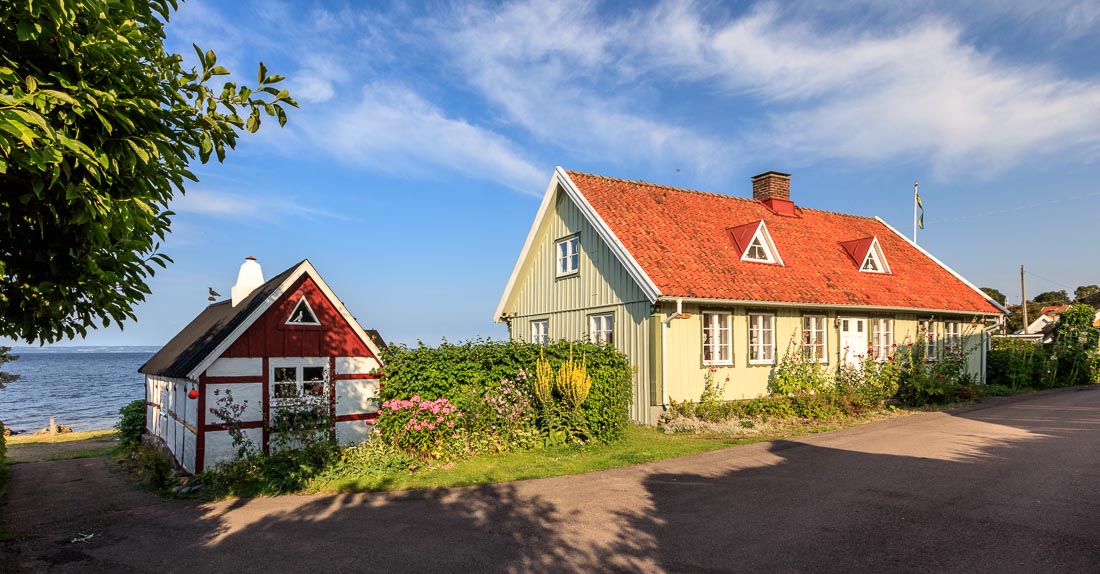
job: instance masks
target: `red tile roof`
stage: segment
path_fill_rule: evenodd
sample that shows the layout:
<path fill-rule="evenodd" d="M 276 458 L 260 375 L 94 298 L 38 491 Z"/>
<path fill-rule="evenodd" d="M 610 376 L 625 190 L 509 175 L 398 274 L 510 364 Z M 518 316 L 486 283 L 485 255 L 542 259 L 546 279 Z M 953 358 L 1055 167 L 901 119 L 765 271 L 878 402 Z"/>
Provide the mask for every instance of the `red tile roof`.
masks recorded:
<path fill-rule="evenodd" d="M 779 216 L 759 201 L 569 171 L 570 179 L 664 296 L 766 302 L 873 306 L 995 314 L 1002 312 L 987 299 L 876 219 L 796 207 L 795 216 Z M 784 266 L 740 260 L 741 249 L 731 240 L 736 228 L 740 233 L 764 219 Z M 862 272 L 843 243 L 865 240 L 876 236 L 892 272 L 888 274 Z"/>
<path fill-rule="evenodd" d="M 1041 314 L 1048 314 L 1057 315 L 1063 313 L 1069 309 L 1071 305 L 1057 305 L 1055 306 L 1046 306 L 1041 309 Z"/>

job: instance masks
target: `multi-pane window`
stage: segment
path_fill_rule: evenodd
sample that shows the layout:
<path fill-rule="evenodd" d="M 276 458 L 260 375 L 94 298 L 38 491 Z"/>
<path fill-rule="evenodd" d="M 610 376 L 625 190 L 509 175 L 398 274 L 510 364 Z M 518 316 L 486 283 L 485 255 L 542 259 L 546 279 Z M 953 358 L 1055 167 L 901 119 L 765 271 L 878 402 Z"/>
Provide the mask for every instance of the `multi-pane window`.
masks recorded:
<path fill-rule="evenodd" d="M 769 254 L 762 237 L 759 234 L 755 237 L 754 237 L 746 251 L 744 258 L 755 261 L 770 262 Z"/>
<path fill-rule="evenodd" d="M 732 328 L 731 313 L 712 313 L 704 312 L 702 316 L 703 324 L 703 362 L 707 365 L 732 365 Z"/>
<path fill-rule="evenodd" d="M 921 325 L 924 327 L 924 332 L 925 356 L 929 359 L 935 359 L 937 350 L 938 336 L 936 322 L 932 320 L 922 321 Z"/>
<path fill-rule="evenodd" d="M 325 394 L 325 368 L 321 366 L 281 366 L 273 368 L 272 395 L 274 399 L 288 399 L 311 395 L 318 396 Z"/>
<path fill-rule="evenodd" d="M 804 316 L 802 324 L 802 351 L 804 360 L 808 361 L 827 362 L 826 329 L 826 317 L 822 316 Z"/>
<path fill-rule="evenodd" d="M 749 359 L 752 364 L 767 364 L 774 363 L 775 355 L 774 322 L 775 316 L 770 314 L 749 314 Z"/>
<path fill-rule="evenodd" d="M 579 268 L 579 236 L 574 236 L 557 242 L 557 275 L 560 276 L 572 274 L 577 272 Z"/>
<path fill-rule="evenodd" d="M 876 318 L 871 320 L 872 324 L 872 349 L 876 360 L 881 361 L 885 361 L 891 354 L 893 350 L 893 323 L 892 319 L 886 318 Z"/>
<path fill-rule="evenodd" d="M 944 340 L 945 350 L 959 351 L 962 339 L 961 336 L 961 323 L 956 321 L 944 322 Z"/>
<path fill-rule="evenodd" d="M 548 329 L 548 322 L 547 318 L 542 320 L 536 320 L 531 322 L 531 342 L 537 344 L 545 344 L 549 342 Z"/>
<path fill-rule="evenodd" d="M 590 340 L 598 344 L 613 344 L 613 314 L 605 314 L 593 315 L 589 317 L 590 326 Z"/>

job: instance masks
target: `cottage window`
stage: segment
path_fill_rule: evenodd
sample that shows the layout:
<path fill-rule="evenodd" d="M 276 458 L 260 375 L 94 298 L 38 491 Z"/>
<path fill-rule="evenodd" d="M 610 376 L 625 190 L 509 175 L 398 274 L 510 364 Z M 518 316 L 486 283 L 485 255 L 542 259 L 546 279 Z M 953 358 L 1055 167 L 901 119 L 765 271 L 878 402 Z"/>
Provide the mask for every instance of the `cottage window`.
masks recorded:
<path fill-rule="evenodd" d="M 749 314 L 749 364 L 773 364 L 775 360 L 774 315 L 770 314 Z"/>
<path fill-rule="evenodd" d="M 543 345 L 549 343 L 548 328 L 549 319 L 544 319 L 542 320 L 536 320 L 531 322 L 531 339 L 532 343 Z"/>
<path fill-rule="evenodd" d="M 938 336 L 936 323 L 932 320 L 926 320 L 921 323 L 924 333 L 924 349 L 926 359 L 935 360 L 937 353 Z"/>
<path fill-rule="evenodd" d="M 732 365 L 732 314 L 723 312 L 704 312 L 702 316 L 703 360 L 704 365 Z"/>
<path fill-rule="evenodd" d="M 742 260 L 769 263 L 781 263 L 775 251 L 775 247 L 765 224 L 761 221 L 753 235 L 742 257 Z"/>
<path fill-rule="evenodd" d="M 579 236 L 573 236 L 557 242 L 557 276 L 563 276 L 577 273 L 579 268 Z"/>
<path fill-rule="evenodd" d="M 893 351 L 893 344 L 892 319 L 884 318 L 872 319 L 872 343 L 875 360 L 881 362 L 887 360 Z"/>
<path fill-rule="evenodd" d="M 272 398 L 277 399 L 291 399 L 306 396 L 319 396 L 325 394 L 326 368 L 322 366 L 312 366 L 300 365 L 298 366 L 278 366 L 273 368 L 272 387 Z"/>
<path fill-rule="evenodd" d="M 960 350 L 962 340 L 961 327 L 961 323 L 956 321 L 944 322 L 944 339 L 945 351 L 949 350 L 958 352 Z"/>
<path fill-rule="evenodd" d="M 803 316 L 802 339 L 802 351 L 804 360 L 815 362 L 827 362 L 826 327 L 826 317 L 822 316 Z"/>
<path fill-rule="evenodd" d="M 296 305 L 291 313 L 289 318 L 286 323 L 289 325 L 320 325 L 313 310 L 304 295 Z"/>
<path fill-rule="evenodd" d="M 593 315 L 589 317 L 590 329 L 589 335 L 592 342 L 599 344 L 613 344 L 613 314 L 605 314 Z"/>

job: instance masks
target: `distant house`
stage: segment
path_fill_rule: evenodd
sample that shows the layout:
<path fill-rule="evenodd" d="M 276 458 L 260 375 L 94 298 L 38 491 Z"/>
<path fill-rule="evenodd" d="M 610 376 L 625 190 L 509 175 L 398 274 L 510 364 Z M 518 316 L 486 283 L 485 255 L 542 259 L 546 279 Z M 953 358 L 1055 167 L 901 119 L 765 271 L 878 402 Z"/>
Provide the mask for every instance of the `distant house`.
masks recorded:
<path fill-rule="evenodd" d="M 841 362 L 854 363 L 870 352 L 882 360 L 897 343 L 927 344 L 931 349 L 962 345 L 971 352 L 969 369 L 977 376 L 983 376 L 988 326 L 1001 323 L 1006 310 L 954 271 L 879 219 L 801 208 L 790 199 L 790 175 L 770 171 L 752 178 L 753 199 L 747 199 L 556 169 L 493 317 L 508 324 L 512 339 L 537 342 L 583 338 L 610 343 L 628 355 L 635 369 L 633 419 L 653 423 L 668 401 L 698 399 L 709 371 L 721 382 L 728 378 L 725 399 L 751 398 L 766 393 L 770 376 L 785 353 L 794 352 L 834 370 Z"/>
<path fill-rule="evenodd" d="M 1070 305 L 1042 306 L 1039 316 L 1026 327 L 1021 334 L 1026 335 L 1035 335 L 1041 343 L 1050 343 L 1053 339 L 1053 335 L 1054 327 L 1060 318 L 1061 314 L 1070 308 Z"/>
<path fill-rule="evenodd" d="M 377 368 L 381 366 L 384 343 L 377 332 L 365 331 L 306 259 L 264 282 L 260 265 L 250 256 L 242 265 L 230 299 L 211 304 L 138 370 L 145 375 L 146 432 L 164 445 L 186 471 L 199 472 L 234 455 L 232 440 L 219 419 L 208 412 L 228 389 L 237 403 L 248 402 L 241 419 L 251 442 L 267 451 L 270 439 L 263 423 L 273 408 L 308 393 L 327 397 L 335 420 L 335 437 L 341 445 L 364 441 L 369 431 L 368 423 L 376 417 Z"/>

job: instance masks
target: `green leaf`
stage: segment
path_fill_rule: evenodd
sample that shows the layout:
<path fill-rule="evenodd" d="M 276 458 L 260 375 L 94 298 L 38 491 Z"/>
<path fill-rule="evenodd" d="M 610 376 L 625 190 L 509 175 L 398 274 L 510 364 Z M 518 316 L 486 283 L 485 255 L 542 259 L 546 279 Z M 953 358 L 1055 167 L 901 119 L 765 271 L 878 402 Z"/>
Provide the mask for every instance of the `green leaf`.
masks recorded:
<path fill-rule="evenodd" d="M 38 84 L 36 79 L 33 76 L 29 75 L 25 79 L 25 84 L 28 92 L 31 93 L 36 92 Z"/>
<path fill-rule="evenodd" d="M 218 65 L 220 66 L 216 66 L 210 70 L 210 75 L 214 76 L 221 75 L 229 75 L 230 71 L 225 67 Z"/>
<path fill-rule="evenodd" d="M 264 63 L 262 61 L 259 63 L 259 67 L 257 77 L 257 83 L 261 84 L 265 83 L 265 79 L 267 78 L 267 69 Z"/>

